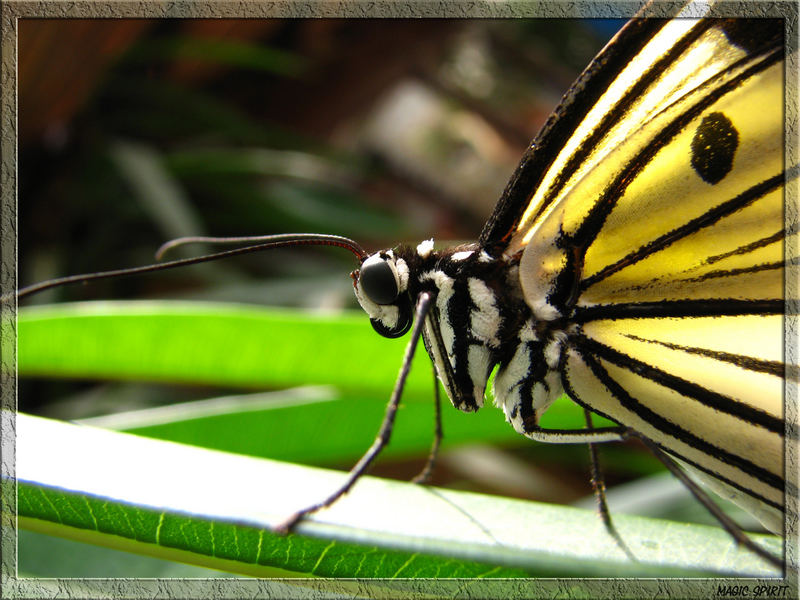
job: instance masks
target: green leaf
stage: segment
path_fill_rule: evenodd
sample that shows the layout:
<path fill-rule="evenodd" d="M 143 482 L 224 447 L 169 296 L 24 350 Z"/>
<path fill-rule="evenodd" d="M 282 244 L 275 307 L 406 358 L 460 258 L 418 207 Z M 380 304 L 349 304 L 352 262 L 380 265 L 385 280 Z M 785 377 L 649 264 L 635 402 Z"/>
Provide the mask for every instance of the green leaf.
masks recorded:
<path fill-rule="evenodd" d="M 354 464 L 372 442 L 384 416 L 385 404 L 381 398 L 352 395 L 344 398 L 332 387 L 318 387 L 217 398 L 85 419 L 81 422 L 146 436 L 248 455 L 317 465 Z M 514 432 L 495 411 L 485 411 L 476 415 L 465 415 L 452 410 L 444 412 L 445 448 L 464 443 L 497 442 L 508 444 L 526 444 L 526 440 Z M 412 401 L 403 404 L 390 444 L 380 456 L 386 458 L 425 455 L 430 447 L 433 430 L 433 410 L 430 402 Z"/>
<path fill-rule="evenodd" d="M 342 473 L 241 456 L 18 414 L 16 418 L 17 445 L 18 513 L 23 527 L 123 549 L 251 575 L 263 574 L 262 565 L 333 577 L 509 577 L 536 574 L 577 575 L 696 574 L 774 575 L 776 571 L 748 552 L 739 549 L 720 529 L 619 515 L 615 523 L 639 562 L 630 563 L 591 511 L 437 489 L 365 477 L 343 499 L 299 524 L 298 533 L 283 538 L 268 531 L 300 507 L 321 499 L 342 482 Z M 777 538 L 757 537 L 775 553 L 780 547 Z"/>
<path fill-rule="evenodd" d="M 405 340 L 385 340 L 374 334 L 363 315 L 326 316 L 232 305 L 171 302 L 107 302 L 37 307 L 21 310 L 17 324 L 19 374 L 193 383 L 253 388 L 329 384 L 275 392 L 235 395 L 92 419 L 93 423 L 194 446 L 187 446 L 18 416 L 19 513 L 24 526 L 56 535 L 238 573 L 274 576 L 276 569 L 339 577 L 580 575 L 761 574 L 773 572 L 747 553 L 735 551 L 727 535 L 718 529 L 615 515 L 615 523 L 641 563 L 627 564 L 594 512 L 441 490 L 364 478 L 346 498 L 301 526 L 302 536 L 275 537 L 267 529 L 295 510 L 323 498 L 335 489 L 343 474 L 253 458 L 266 457 L 313 465 L 350 464 L 372 443 L 401 361 Z M 431 369 L 424 355 L 412 372 L 387 456 L 425 456 L 432 436 Z M 444 409 L 445 447 L 469 441 L 531 446 L 531 442 L 513 432 L 495 408 L 469 414 Z M 547 415 L 549 427 L 581 427 L 583 411 L 570 402 L 557 402 Z M 778 538 L 762 538 L 778 553 Z M 112 488 L 122 478 L 128 487 Z"/>
<path fill-rule="evenodd" d="M 39 533 L 31 529 L 17 529 L 17 561 L 19 577 L 32 578 L 157 578 L 198 578 L 221 577 L 229 578 L 233 575 L 227 571 L 212 570 L 197 566 L 159 559 L 155 557 L 112 549 L 99 545 L 80 542 L 65 538 Z M 276 569 L 273 577 L 297 576 Z M 33 523 L 48 526 L 45 522 L 29 520 Z"/>
<path fill-rule="evenodd" d="M 208 303 L 144 301 L 140 302 L 92 302 L 31 307 L 20 311 L 18 322 L 18 368 L 21 375 L 105 378 L 235 386 L 252 388 L 335 383 L 343 390 L 369 390 L 386 398 L 398 371 L 406 340 L 384 340 L 372 331 L 363 315 L 349 314 L 326 316 L 305 312 Z M 431 377 L 428 370 L 415 369 L 407 384 L 407 397 L 423 395 L 430 399 Z"/>

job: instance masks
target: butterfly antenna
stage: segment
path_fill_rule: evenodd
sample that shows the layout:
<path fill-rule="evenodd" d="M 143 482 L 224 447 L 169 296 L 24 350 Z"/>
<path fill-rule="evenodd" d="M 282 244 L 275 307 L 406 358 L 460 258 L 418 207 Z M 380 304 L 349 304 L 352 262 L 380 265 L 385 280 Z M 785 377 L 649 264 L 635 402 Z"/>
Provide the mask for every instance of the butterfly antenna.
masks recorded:
<path fill-rule="evenodd" d="M 19 299 L 49 289 L 61 286 L 98 280 L 122 277 L 164 270 L 270 249 L 304 245 L 334 246 L 350 250 L 362 263 L 369 255 L 357 242 L 342 236 L 318 234 L 279 234 L 268 236 L 254 236 L 223 238 L 205 237 L 189 237 L 175 239 L 161 246 L 156 253 L 156 260 L 160 260 L 166 252 L 178 246 L 194 243 L 227 244 L 237 244 L 248 243 L 252 245 L 211 254 L 137 267 L 63 277 L 45 281 L 22 288 L 15 293 L 3 294 L 0 298 L 4 304 L 15 298 Z"/>
<path fill-rule="evenodd" d="M 277 234 L 275 235 L 253 236 L 219 237 L 193 236 L 177 238 L 164 243 L 156 252 L 155 256 L 156 260 L 161 260 L 166 253 L 177 247 L 194 243 L 215 244 L 268 244 L 270 248 L 301 245 L 326 245 L 340 247 L 351 251 L 362 262 L 368 257 L 368 253 L 355 241 L 345 237 L 336 235 L 314 234 Z"/>

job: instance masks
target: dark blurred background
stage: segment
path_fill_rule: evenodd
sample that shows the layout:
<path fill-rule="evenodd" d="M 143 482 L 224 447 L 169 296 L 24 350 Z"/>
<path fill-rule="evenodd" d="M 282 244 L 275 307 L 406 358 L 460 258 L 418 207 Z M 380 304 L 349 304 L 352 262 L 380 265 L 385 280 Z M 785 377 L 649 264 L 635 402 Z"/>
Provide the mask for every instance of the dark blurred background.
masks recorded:
<path fill-rule="evenodd" d="M 524 149 L 576 75 L 610 35 L 601 21 L 514 20 L 79 20 L 21 20 L 19 34 L 19 285 L 61 275 L 151 263 L 154 249 L 167 239 L 186 234 L 241 235 L 304 231 L 349 235 L 370 249 L 424 239 L 475 239 Z M 335 251 L 297 250 L 279 257 L 264 255 L 162 274 L 61 289 L 37 300 L 130 297 L 188 291 L 220 298 L 277 304 L 320 302 L 318 295 L 301 293 L 303 279 L 317 289 L 338 278 L 351 302 L 347 276 L 353 258 Z M 289 293 L 267 296 L 261 286 L 268 275 L 298 280 Z"/>

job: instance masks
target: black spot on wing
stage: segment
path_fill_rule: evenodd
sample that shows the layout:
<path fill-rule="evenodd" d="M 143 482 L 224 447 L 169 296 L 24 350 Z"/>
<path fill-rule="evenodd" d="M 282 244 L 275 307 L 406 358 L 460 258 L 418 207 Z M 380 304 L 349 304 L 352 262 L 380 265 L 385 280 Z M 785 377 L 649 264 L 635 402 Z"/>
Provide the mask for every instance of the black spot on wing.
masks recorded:
<path fill-rule="evenodd" d="M 723 113 L 715 112 L 704 117 L 696 131 L 691 144 L 691 165 L 700 177 L 709 184 L 717 184 L 732 170 L 735 154 L 739 144 L 739 136 L 732 122 Z"/>
<path fill-rule="evenodd" d="M 635 264 L 678 241 L 696 233 L 705 228 L 712 227 L 724 218 L 751 205 L 783 185 L 786 174 L 782 172 L 753 186 L 734 197 L 709 210 L 703 214 L 689 221 L 640 247 L 614 263 L 608 265 L 593 275 L 582 279 L 580 291 L 584 291 L 593 285 L 628 266 Z M 774 240 L 767 239 L 749 249 L 755 249 Z M 714 262 L 718 257 L 711 257 L 708 262 Z M 719 255 L 722 259 L 727 255 Z"/>
<path fill-rule="evenodd" d="M 573 249 L 572 260 L 582 269 L 584 255 L 602 229 L 608 216 L 614 209 L 618 201 L 625 193 L 628 186 L 656 155 L 666 145 L 687 126 L 723 96 L 752 77 L 763 72 L 782 58 L 782 53 L 774 50 L 754 61 L 738 75 L 717 86 L 709 85 L 709 89 L 691 106 L 669 123 L 652 139 L 651 143 L 622 167 L 618 176 L 609 183 L 575 233 L 564 239 L 560 246 Z M 584 290 L 597 279 L 608 276 L 610 269 L 620 269 L 623 263 L 617 263 L 606 268 L 595 275 L 582 281 L 580 284 Z M 568 272 L 564 268 L 555 281 L 555 287 L 573 285 Z M 713 165 L 708 169 L 711 174 L 719 172 L 720 167 Z M 575 299 L 578 293 L 562 296 Z M 555 293 L 553 297 L 562 297 Z"/>

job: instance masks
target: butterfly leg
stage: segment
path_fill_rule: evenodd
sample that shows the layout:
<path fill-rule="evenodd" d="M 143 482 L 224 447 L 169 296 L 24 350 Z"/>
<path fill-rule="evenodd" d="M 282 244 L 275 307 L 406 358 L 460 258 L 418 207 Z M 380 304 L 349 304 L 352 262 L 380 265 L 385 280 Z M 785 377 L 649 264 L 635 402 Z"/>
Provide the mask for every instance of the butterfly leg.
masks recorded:
<path fill-rule="evenodd" d="M 350 490 L 359 478 L 367 472 L 372 463 L 384 447 L 389 443 L 394 422 L 406 380 L 408 376 L 418 341 L 421 335 L 426 316 L 432 303 L 432 295 L 424 291 L 419 297 L 417 303 L 414 327 L 408 344 L 406 348 L 401 370 L 390 398 L 380 430 L 374 442 L 358 462 L 351 470 L 344 484 L 328 497 L 322 501 L 307 507 L 295 513 L 272 530 L 281 535 L 286 535 L 306 516 L 331 505 Z"/>
<path fill-rule="evenodd" d="M 495 401 L 503 408 L 507 419 L 519 433 L 542 442 L 557 443 L 588 443 L 591 461 L 591 480 L 606 529 L 629 559 L 636 562 L 635 557 L 624 542 L 613 524 L 607 505 L 603 478 L 599 468 L 595 443 L 622 440 L 627 430 L 621 427 L 594 428 L 591 421 L 590 412 L 585 410 L 587 428 L 582 430 L 566 430 L 544 429 L 539 426 L 539 417 L 563 391 L 560 382 L 559 370 L 561 338 L 556 334 L 549 340 L 543 341 L 534 334 L 532 328 L 523 328 L 522 334 L 512 356 L 508 360 L 502 361 L 494 382 Z"/>
<path fill-rule="evenodd" d="M 740 526 L 736 523 L 709 497 L 707 493 L 678 466 L 673 459 L 662 450 L 653 441 L 633 430 L 628 430 L 628 436 L 637 438 L 643 442 L 655 457 L 659 459 L 675 477 L 679 479 L 699 502 L 715 517 L 720 524 L 737 543 L 745 547 L 777 567 L 783 569 L 785 564 L 782 559 L 773 555 L 750 539 L 742 530 Z"/>
<path fill-rule="evenodd" d="M 435 428 L 432 446 L 425 464 L 421 472 L 412 478 L 411 482 L 425 484 L 429 479 L 435 466 L 443 434 L 441 415 L 441 408 L 439 388 L 439 384 L 435 368 L 433 369 L 434 385 Z"/>
<path fill-rule="evenodd" d="M 625 553 L 632 562 L 639 562 L 623 540 L 613 523 L 607 502 L 604 477 L 600 467 L 596 443 L 589 442 L 588 445 L 590 456 L 591 482 L 598 504 L 598 508 L 606 529 L 615 540 L 620 549 Z M 591 413 L 588 409 L 584 409 L 584 413 L 586 420 L 588 431 L 593 429 Z"/>

